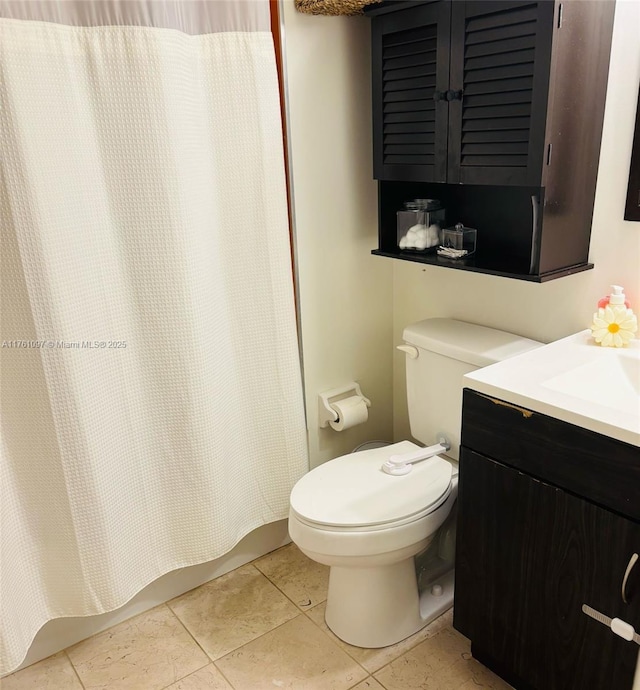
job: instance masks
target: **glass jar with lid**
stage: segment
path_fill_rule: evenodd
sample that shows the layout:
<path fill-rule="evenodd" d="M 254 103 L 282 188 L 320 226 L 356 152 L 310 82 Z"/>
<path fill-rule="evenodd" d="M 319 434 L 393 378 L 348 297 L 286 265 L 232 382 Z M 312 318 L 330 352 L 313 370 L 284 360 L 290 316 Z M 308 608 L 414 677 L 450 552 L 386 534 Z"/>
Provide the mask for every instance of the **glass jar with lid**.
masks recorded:
<path fill-rule="evenodd" d="M 445 228 L 442 233 L 442 244 L 438 249 L 438 254 L 443 257 L 455 259 L 465 258 L 473 254 L 476 249 L 477 229 L 466 227 L 461 223 L 457 223 L 454 227 Z"/>
<path fill-rule="evenodd" d="M 399 248 L 403 250 L 428 252 L 435 250 L 440 242 L 440 233 L 445 217 L 445 210 L 438 200 L 428 199 L 417 199 L 404 203 L 404 209 L 397 212 L 397 240 Z"/>

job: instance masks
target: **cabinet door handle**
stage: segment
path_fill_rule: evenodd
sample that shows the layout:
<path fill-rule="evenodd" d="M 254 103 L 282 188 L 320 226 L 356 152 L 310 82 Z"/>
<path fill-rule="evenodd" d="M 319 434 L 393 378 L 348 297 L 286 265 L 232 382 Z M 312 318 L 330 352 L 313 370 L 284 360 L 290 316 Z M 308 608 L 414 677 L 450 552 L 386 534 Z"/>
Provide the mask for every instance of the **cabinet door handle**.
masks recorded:
<path fill-rule="evenodd" d="M 433 100 L 437 102 L 441 101 L 446 99 L 446 92 L 435 90 L 433 94 Z"/>
<path fill-rule="evenodd" d="M 623 580 L 621 590 L 622 599 L 625 604 L 629 603 L 628 600 L 626 591 L 627 583 L 629 577 L 639 557 L 637 553 L 634 553 L 631 557 L 626 569 Z"/>
<path fill-rule="evenodd" d="M 446 100 L 449 101 L 458 100 L 462 100 L 463 91 L 461 90 L 448 90 L 446 93 Z"/>

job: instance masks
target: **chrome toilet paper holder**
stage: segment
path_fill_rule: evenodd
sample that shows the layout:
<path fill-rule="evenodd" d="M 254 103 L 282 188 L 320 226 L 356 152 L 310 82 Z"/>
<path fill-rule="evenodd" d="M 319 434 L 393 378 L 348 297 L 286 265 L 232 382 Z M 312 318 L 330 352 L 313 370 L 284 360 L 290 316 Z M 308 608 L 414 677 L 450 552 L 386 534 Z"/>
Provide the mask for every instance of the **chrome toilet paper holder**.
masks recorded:
<path fill-rule="evenodd" d="M 321 428 L 327 428 L 330 422 L 338 422 L 338 413 L 331 406 L 331 404 L 355 395 L 361 398 L 369 409 L 371 406 L 371 401 L 363 395 L 358 382 L 352 382 L 341 387 L 329 390 L 318 395 L 318 423 Z"/>

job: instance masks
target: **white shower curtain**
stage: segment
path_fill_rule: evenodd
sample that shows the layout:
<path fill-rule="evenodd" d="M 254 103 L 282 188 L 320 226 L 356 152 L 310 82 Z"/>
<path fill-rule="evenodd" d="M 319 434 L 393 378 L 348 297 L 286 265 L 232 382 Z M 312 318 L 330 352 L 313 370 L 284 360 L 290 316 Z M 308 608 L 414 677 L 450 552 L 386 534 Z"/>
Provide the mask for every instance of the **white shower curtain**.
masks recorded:
<path fill-rule="evenodd" d="M 166 571 L 220 557 L 255 527 L 287 516 L 289 489 L 308 467 L 291 271 L 278 88 L 272 39 L 268 24 L 250 21 L 241 29 L 188 33 L 152 19 L 115 27 L 106 16 L 85 27 L 61 17 L 0 18 L 0 190 L 2 233 L 2 484 L 0 600 L 2 627 L 1 673 L 19 665 L 38 629 L 51 618 L 97 614 L 118 607 Z M 268 22 L 267 0 L 236 6 L 258 6 Z M 217 3 L 194 3 L 200 16 L 207 5 L 215 16 Z"/>

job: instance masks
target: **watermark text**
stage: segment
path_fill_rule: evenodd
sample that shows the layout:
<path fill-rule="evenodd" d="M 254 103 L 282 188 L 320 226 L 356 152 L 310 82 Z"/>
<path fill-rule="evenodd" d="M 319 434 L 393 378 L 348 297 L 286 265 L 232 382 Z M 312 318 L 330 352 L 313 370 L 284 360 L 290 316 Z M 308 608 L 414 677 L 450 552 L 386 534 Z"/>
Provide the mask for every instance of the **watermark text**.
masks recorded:
<path fill-rule="evenodd" d="M 1 346 L 4 349 L 74 349 L 81 350 L 104 349 L 125 349 L 127 346 L 127 341 L 121 340 L 77 340 L 73 341 L 59 340 L 41 340 L 15 339 L 13 340 L 3 340 Z"/>

